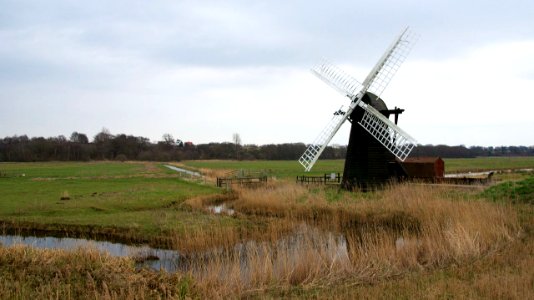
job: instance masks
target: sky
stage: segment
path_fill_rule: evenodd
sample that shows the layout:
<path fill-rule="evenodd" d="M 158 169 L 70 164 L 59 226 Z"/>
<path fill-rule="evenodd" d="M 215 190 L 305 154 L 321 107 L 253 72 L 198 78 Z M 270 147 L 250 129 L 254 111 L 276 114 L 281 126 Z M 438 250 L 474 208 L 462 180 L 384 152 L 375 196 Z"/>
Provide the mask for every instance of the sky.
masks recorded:
<path fill-rule="evenodd" d="M 26 134 L 30 137 L 70 136 L 73 131 L 87 134 L 90 139 L 104 128 L 115 134 L 122 133 L 146 137 L 156 143 L 167 133 L 178 139 L 199 143 L 231 141 L 233 133 L 238 133 L 244 144 L 312 142 L 340 107 L 350 101 L 315 77 L 309 69 L 324 58 L 341 67 L 361 82 L 396 36 L 407 26 L 420 36 L 412 51 L 382 95 L 389 108 L 397 106 L 407 110 L 399 117 L 399 126 L 422 144 L 440 144 L 473 146 L 534 145 L 534 0 L 417 1 L 317 1 L 311 0 L 231 1 L 78 1 L 0 0 L 0 137 Z M 350 126 L 347 122 L 333 139 L 331 144 L 347 145 Z"/>

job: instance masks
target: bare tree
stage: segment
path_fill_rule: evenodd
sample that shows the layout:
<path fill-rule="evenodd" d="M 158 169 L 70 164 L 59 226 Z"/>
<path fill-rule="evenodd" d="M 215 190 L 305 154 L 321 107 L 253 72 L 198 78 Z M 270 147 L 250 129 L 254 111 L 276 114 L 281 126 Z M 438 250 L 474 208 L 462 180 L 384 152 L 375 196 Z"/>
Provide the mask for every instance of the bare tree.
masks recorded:
<path fill-rule="evenodd" d="M 241 139 L 239 134 L 238 133 L 234 133 L 232 136 L 232 139 L 235 145 L 235 156 L 237 161 L 239 159 L 238 152 L 239 154 L 238 149 L 241 144 Z"/>
<path fill-rule="evenodd" d="M 239 134 L 238 133 L 234 133 L 232 136 L 232 141 L 233 141 L 235 145 L 240 145 L 241 143 L 241 139 Z"/>
<path fill-rule="evenodd" d="M 167 133 L 165 133 L 162 137 L 165 144 L 170 145 L 175 145 L 175 141 L 173 136 L 171 134 Z"/>

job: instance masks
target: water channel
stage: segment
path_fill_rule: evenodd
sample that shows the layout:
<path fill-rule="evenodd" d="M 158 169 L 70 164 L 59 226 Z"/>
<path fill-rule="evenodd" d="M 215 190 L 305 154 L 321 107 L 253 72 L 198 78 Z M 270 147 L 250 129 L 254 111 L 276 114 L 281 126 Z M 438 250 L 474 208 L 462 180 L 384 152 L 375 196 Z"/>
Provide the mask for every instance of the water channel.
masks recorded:
<path fill-rule="evenodd" d="M 43 249 L 53 249 L 74 250 L 78 248 L 88 248 L 95 249 L 101 252 L 106 252 L 115 257 L 133 257 L 137 262 L 137 267 L 148 267 L 155 270 L 163 269 L 169 272 L 174 272 L 178 270 L 180 255 L 178 251 L 155 248 L 147 246 L 136 246 L 104 241 L 99 241 L 77 238 L 38 237 L 32 236 L 4 235 L 0 235 L 0 244 L 6 247 L 20 244 Z"/>
<path fill-rule="evenodd" d="M 331 261 L 349 262 L 347 242 L 343 235 L 321 231 L 317 229 L 302 225 L 289 235 L 273 242 L 247 241 L 238 243 L 229 249 L 216 248 L 196 253 L 187 257 L 180 254 L 179 251 L 154 248 L 147 246 L 136 246 L 104 241 L 99 241 L 77 238 L 66 238 L 8 235 L 0 235 L 0 243 L 3 247 L 7 247 L 20 244 L 43 249 L 52 249 L 75 250 L 79 248 L 95 249 L 101 252 L 106 252 L 115 257 L 133 257 L 138 268 L 147 267 L 157 271 L 164 270 L 168 272 L 185 271 L 194 271 L 200 267 L 199 271 L 205 270 L 201 265 L 209 262 L 210 258 L 221 258 L 234 257 L 238 264 L 245 279 L 250 271 L 250 263 L 259 257 L 271 257 L 275 265 L 282 266 L 300 261 L 303 250 L 317 250 L 329 257 Z M 190 259 L 197 259 L 200 265 Z"/>
<path fill-rule="evenodd" d="M 201 177 L 201 174 L 198 172 L 196 172 L 188 170 L 174 166 L 170 165 L 163 165 L 166 167 L 172 170 L 182 173 L 184 173 L 191 176 L 197 177 Z"/>

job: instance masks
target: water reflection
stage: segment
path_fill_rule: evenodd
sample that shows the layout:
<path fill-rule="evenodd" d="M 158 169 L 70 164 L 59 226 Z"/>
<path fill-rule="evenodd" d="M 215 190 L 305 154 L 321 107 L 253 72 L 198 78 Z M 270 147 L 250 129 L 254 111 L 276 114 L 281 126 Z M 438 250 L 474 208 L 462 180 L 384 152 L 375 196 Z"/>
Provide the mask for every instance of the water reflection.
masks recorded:
<path fill-rule="evenodd" d="M 31 236 L 26 237 L 14 235 L 0 235 L 0 243 L 4 246 L 10 246 L 18 244 L 26 245 L 37 248 L 48 249 L 56 249 L 71 250 L 79 248 L 89 248 L 108 253 L 112 256 L 119 257 L 131 257 L 135 259 L 137 267 L 148 267 L 155 270 L 163 269 L 169 272 L 173 272 L 178 270 L 178 264 L 180 255 L 178 251 L 155 248 L 150 247 L 145 245 L 141 246 L 135 246 L 118 243 L 91 240 L 76 238 L 37 237 Z"/>
<path fill-rule="evenodd" d="M 135 246 L 118 243 L 75 238 L 37 237 L 32 236 L 0 235 L 0 245 L 9 246 L 20 244 L 31 246 L 36 248 L 73 250 L 79 248 L 89 248 L 108 253 L 116 257 L 132 257 L 136 262 L 136 267 L 148 267 L 155 270 L 164 270 L 168 272 L 185 271 L 191 271 L 197 274 L 210 271 L 214 266 L 221 271 L 238 266 L 244 280 L 254 272 L 257 262 L 265 260 L 272 263 L 272 270 L 274 274 L 282 274 L 288 266 L 311 262 L 303 260 L 310 259 L 310 253 L 316 259 L 325 259 L 330 262 L 345 264 L 350 262 L 348 254 L 347 239 L 342 235 L 320 230 L 303 224 L 296 227 L 293 233 L 272 242 L 251 240 L 239 243 L 229 248 L 214 248 L 182 256 L 178 251 L 155 248 L 147 246 Z"/>
<path fill-rule="evenodd" d="M 228 208 L 225 203 L 221 203 L 223 204 L 213 206 L 209 206 L 207 207 L 210 212 L 217 214 L 223 214 L 232 215 L 235 213 L 234 209 Z"/>

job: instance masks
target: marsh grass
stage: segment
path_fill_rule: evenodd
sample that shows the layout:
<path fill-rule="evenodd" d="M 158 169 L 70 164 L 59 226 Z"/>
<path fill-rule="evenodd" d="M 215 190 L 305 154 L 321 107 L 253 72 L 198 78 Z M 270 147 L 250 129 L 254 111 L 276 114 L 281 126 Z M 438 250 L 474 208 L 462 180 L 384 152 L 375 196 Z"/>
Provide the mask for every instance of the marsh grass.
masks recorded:
<path fill-rule="evenodd" d="M 191 296 L 193 286 L 189 279 L 181 274 L 169 274 L 144 270 L 135 270 L 133 259 L 112 257 L 106 254 L 90 249 L 77 249 L 73 251 L 36 249 L 31 247 L 18 245 L 10 247 L 0 247 L 0 299 L 47 299 L 51 298 L 60 299 L 84 299 L 88 298 L 105 299 L 135 299 L 164 297 L 169 298 L 177 298 Z"/>
<path fill-rule="evenodd" d="M 242 217 L 266 223 L 264 227 L 238 231 L 228 228 L 224 230 L 200 232 L 181 244 L 198 245 L 188 258 L 188 275 L 194 278 L 200 290 L 222 297 L 245 295 L 271 289 L 275 286 L 283 289 L 293 286 L 299 286 L 307 289 L 346 280 L 361 282 L 373 282 L 415 271 L 429 270 L 467 262 L 499 249 L 518 238 L 521 231 L 515 211 L 509 207 L 481 201 L 467 201 L 449 193 L 445 189 L 406 184 L 393 186 L 372 196 L 348 193 L 340 196 L 338 201 L 329 201 L 322 191 L 311 193 L 301 186 L 286 183 L 255 189 L 242 189 L 237 191 L 238 197 L 228 203 Z"/>

